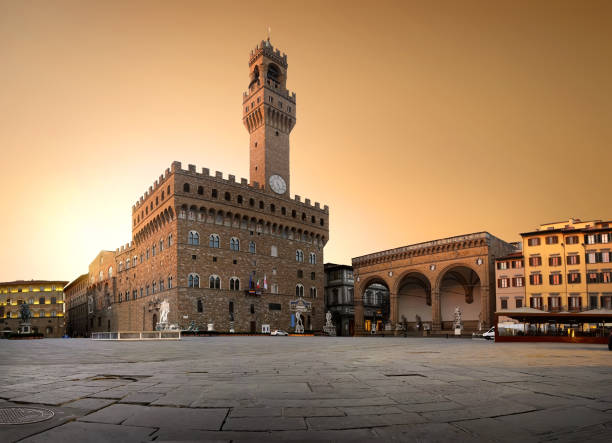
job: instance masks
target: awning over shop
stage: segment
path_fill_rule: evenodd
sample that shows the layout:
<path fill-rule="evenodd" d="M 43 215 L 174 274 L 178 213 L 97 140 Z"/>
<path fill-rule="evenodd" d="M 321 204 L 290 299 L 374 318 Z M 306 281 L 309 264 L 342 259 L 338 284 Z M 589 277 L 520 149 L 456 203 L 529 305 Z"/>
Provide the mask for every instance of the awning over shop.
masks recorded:
<path fill-rule="evenodd" d="M 558 323 L 608 323 L 612 322 L 612 309 L 595 309 L 579 312 L 548 312 L 533 308 L 525 307 L 511 310 L 502 310 L 495 312 L 495 316 L 505 316 L 519 321 L 525 323 L 547 323 L 551 322 Z"/>

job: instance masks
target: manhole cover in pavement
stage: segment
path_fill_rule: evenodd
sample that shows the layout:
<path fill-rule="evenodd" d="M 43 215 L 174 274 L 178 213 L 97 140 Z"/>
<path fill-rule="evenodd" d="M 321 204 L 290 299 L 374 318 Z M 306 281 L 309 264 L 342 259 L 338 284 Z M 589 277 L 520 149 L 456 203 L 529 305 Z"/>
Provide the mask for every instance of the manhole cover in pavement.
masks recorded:
<path fill-rule="evenodd" d="M 47 420 L 54 416 L 54 412 L 48 409 L 41 408 L 19 407 L 9 407 L 5 408 L 0 408 L 0 424 L 4 425 L 25 424 L 34 423 Z"/>

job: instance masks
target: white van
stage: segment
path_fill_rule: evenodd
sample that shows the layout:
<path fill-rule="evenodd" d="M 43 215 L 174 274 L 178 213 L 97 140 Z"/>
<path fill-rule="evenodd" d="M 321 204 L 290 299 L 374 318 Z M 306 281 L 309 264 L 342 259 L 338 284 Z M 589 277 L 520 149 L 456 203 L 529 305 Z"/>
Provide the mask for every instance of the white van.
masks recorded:
<path fill-rule="evenodd" d="M 486 332 L 482 334 L 483 338 L 487 339 L 488 340 L 494 340 L 495 338 L 495 326 L 493 326 Z"/>

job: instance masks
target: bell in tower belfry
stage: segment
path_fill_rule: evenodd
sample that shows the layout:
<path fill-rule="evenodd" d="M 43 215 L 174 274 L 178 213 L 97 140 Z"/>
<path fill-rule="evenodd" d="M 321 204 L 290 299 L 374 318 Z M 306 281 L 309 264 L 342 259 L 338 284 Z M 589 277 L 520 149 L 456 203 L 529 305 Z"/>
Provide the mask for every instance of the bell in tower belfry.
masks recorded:
<path fill-rule="evenodd" d="M 290 175 L 289 158 L 290 160 L 289 135 L 296 122 L 296 95 L 286 89 L 287 70 L 288 66 L 286 54 L 274 49 L 269 40 L 261 42 L 250 54 L 249 65 L 250 75 L 248 89 L 243 95 L 243 122 L 250 135 L 250 181 L 280 195 L 289 197 Z"/>

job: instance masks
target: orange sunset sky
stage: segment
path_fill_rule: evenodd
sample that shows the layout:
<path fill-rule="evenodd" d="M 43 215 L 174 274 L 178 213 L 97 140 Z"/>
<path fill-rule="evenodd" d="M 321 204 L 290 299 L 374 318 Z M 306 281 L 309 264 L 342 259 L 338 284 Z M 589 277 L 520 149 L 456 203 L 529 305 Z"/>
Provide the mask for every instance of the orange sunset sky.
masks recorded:
<path fill-rule="evenodd" d="M 330 238 L 324 260 L 349 264 L 351 257 L 407 244 L 484 230 L 511 242 L 540 223 L 574 218 L 612 219 L 612 1 L 274 1 L 0 0 L 0 128 L 2 211 L 0 281 L 35 278 L 72 280 L 85 271 L 100 249 L 113 250 L 131 239 L 131 206 L 174 160 L 248 178 L 248 134 L 242 123 L 242 94 L 248 86 L 248 53 L 272 27 L 271 43 L 289 55 L 288 89 L 297 92 L 297 123 L 291 138 L 291 192 L 330 206 Z"/>

